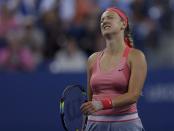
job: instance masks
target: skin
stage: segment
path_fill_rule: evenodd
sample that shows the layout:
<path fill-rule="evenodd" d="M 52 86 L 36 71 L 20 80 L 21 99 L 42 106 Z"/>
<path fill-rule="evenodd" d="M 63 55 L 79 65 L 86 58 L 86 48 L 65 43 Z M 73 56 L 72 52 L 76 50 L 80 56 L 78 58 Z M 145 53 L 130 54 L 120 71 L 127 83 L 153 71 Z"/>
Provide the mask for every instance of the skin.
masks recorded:
<path fill-rule="evenodd" d="M 124 39 L 124 31 L 126 27 L 126 23 L 121 19 L 119 15 L 118 16 L 115 12 L 107 11 L 106 11 L 102 14 L 101 19 L 101 30 L 102 34 L 105 39 L 106 43 L 106 47 L 105 52 L 102 57 L 100 63 L 100 65 L 101 71 L 106 72 L 114 68 L 118 63 L 115 63 L 115 61 L 119 61 L 126 45 L 125 46 Z M 130 52 L 128 57 L 128 61 L 127 61 L 130 68 L 131 72 L 130 78 L 128 86 L 128 92 L 119 96 L 114 99 L 112 99 L 112 104 L 113 108 L 115 108 L 123 106 L 132 104 L 137 102 L 141 94 L 147 72 L 147 66 L 145 57 L 142 51 L 132 48 L 131 52 Z M 92 114 L 97 111 L 93 105 L 92 102 L 92 93 L 90 85 L 90 80 L 92 73 L 92 68 L 96 59 L 98 52 L 97 52 L 93 54 L 88 58 L 87 75 L 88 83 L 87 87 L 88 91 L 88 102 L 84 103 L 81 107 L 81 111 L 85 114 Z M 108 28 L 105 27 L 108 26 Z"/>

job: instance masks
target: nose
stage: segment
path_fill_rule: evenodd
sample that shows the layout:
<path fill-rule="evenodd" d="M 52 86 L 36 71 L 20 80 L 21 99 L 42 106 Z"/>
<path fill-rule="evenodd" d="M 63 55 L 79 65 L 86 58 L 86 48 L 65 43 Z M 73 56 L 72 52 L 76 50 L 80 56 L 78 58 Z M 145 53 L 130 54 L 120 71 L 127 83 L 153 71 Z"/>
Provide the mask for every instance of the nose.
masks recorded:
<path fill-rule="evenodd" d="M 101 25 L 103 27 L 106 25 L 110 24 L 109 20 L 108 19 L 104 19 Z"/>
<path fill-rule="evenodd" d="M 108 23 L 108 19 L 106 18 L 103 19 L 103 24 L 106 23 Z"/>

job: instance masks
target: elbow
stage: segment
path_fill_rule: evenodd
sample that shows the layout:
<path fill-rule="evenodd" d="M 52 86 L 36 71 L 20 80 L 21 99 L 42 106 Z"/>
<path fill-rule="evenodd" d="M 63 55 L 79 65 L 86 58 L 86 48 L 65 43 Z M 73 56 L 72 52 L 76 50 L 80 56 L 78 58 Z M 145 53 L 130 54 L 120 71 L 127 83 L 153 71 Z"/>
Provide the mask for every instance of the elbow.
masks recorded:
<path fill-rule="evenodd" d="M 131 93 L 131 97 L 130 95 L 131 99 L 131 103 L 133 104 L 137 102 L 140 96 L 140 93 Z"/>

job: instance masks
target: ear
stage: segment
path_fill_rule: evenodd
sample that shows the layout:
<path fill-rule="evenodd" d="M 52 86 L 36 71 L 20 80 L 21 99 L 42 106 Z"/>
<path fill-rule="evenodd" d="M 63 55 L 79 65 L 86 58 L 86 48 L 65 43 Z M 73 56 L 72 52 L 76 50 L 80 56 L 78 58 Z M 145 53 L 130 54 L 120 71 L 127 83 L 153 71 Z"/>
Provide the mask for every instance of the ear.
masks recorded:
<path fill-rule="evenodd" d="M 121 29 L 124 30 L 125 29 L 127 25 L 125 21 L 122 21 L 122 25 Z"/>

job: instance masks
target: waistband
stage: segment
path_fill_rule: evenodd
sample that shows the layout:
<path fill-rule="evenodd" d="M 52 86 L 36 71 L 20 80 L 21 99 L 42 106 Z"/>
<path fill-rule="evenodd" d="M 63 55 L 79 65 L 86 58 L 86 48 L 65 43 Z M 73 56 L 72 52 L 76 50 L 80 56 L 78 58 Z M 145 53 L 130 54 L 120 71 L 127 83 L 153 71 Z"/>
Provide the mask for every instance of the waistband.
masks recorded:
<path fill-rule="evenodd" d="M 127 114 L 123 114 L 119 115 L 121 114 L 117 115 L 106 115 L 108 116 L 104 115 L 89 115 L 88 118 L 89 121 L 102 122 L 121 122 L 128 121 L 136 119 L 140 119 L 139 118 L 137 111 L 136 113 Z"/>

